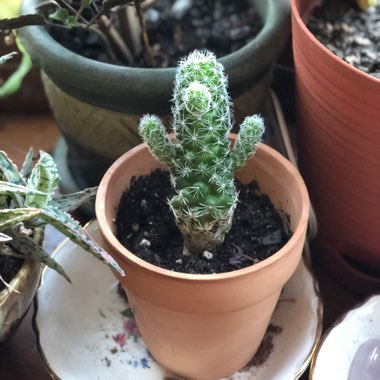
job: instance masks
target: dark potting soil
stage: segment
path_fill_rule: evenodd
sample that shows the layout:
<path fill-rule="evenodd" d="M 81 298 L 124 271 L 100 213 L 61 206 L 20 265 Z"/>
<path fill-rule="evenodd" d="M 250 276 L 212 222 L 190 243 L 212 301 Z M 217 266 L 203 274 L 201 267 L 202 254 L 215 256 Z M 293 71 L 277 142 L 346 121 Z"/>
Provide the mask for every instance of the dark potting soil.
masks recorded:
<path fill-rule="evenodd" d="M 174 0 L 157 0 L 144 12 L 147 31 L 155 59 L 154 67 L 171 67 L 176 66 L 179 60 L 195 49 L 207 49 L 213 51 L 218 58 L 231 53 L 246 45 L 248 41 L 254 38 L 262 28 L 262 22 L 256 10 L 248 0 L 237 1 L 221 0 L 192 0 L 192 5 L 180 20 L 174 17 L 171 10 Z M 142 53 L 136 57 L 136 64 L 127 63 L 120 57 L 115 61 L 110 61 L 100 40 L 96 34 L 77 28 L 68 29 L 49 27 L 50 34 L 65 47 L 88 58 L 116 64 L 141 67 L 146 67 Z M 88 21 L 95 15 L 88 11 L 83 14 Z M 73 5 L 79 5 L 80 1 L 74 0 Z M 101 4 L 101 0 L 95 0 L 95 3 Z"/>
<path fill-rule="evenodd" d="M 16 258 L 8 256 L 4 256 L 0 255 L 0 274 L 4 280 L 8 283 L 12 280 L 22 266 L 24 260 L 19 258 Z M 2 291 L 5 287 L 4 283 L 0 280 L 0 291 Z"/>
<path fill-rule="evenodd" d="M 248 185 L 243 185 L 237 182 L 237 187 L 239 191 L 239 201 L 235 211 L 231 231 L 226 235 L 224 243 L 213 253 L 213 258 L 208 260 L 200 255 L 183 256 L 183 240 L 167 202 L 174 194 L 169 178 L 168 172 L 155 170 L 150 175 L 134 178 L 131 183 L 129 190 L 125 191 L 122 197 L 116 217 L 117 237 L 122 244 L 140 258 L 159 267 L 180 272 L 199 274 L 206 274 L 227 272 L 247 267 L 267 258 L 279 250 L 289 239 L 291 235 L 279 212 L 275 210 L 267 195 L 260 193 L 257 183 L 254 182 Z"/>
<path fill-rule="evenodd" d="M 340 0 L 330 0 L 323 2 L 322 6 L 318 7 L 314 12 L 308 23 L 308 27 L 318 40 L 337 56 L 350 64 L 366 73 L 379 77 L 380 75 L 380 4 L 375 7 L 365 10 L 361 10 L 356 6 L 354 1 Z"/>

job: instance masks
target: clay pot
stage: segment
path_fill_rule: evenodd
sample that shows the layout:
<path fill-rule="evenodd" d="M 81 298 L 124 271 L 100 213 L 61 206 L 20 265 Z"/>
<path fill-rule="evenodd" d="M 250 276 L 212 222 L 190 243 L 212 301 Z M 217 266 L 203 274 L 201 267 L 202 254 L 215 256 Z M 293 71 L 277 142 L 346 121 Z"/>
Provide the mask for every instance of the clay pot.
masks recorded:
<path fill-rule="evenodd" d="M 68 50 L 52 38 L 44 27 L 33 26 L 20 29 L 19 34 L 23 44 L 33 60 L 43 71 L 42 80 L 54 115 L 67 146 L 60 146 L 54 155 L 62 176 L 63 189 L 68 192 L 73 192 L 81 188 L 97 185 L 108 167 L 125 152 L 141 142 L 137 130 L 138 120 L 145 113 L 167 116 L 170 112 L 170 102 L 176 67 L 161 69 L 126 67 L 102 63 L 85 58 Z M 290 31 L 290 6 L 288 0 L 251 0 L 255 5 L 263 22 L 263 27 L 259 34 L 244 47 L 220 59 L 229 78 L 230 92 L 234 102 L 235 117 L 238 122 L 242 115 L 263 112 L 272 76 L 272 63 L 281 50 L 285 47 Z M 45 0 L 30 0 L 23 2 L 22 13 L 34 13 L 36 7 Z"/>
<path fill-rule="evenodd" d="M 42 270 L 42 266 L 40 262 L 33 260 L 25 260 L 19 271 L 9 284 L 15 291 L 5 288 L 0 293 L 0 342 L 4 341 L 7 338 L 16 330 L 26 313 L 33 299 L 39 284 Z M 42 230 L 36 230 L 35 240 L 41 244 L 43 240 L 43 234 Z"/>
<path fill-rule="evenodd" d="M 107 172 L 101 182 L 96 199 L 96 213 L 105 247 L 124 269 L 126 276 L 120 279 L 135 313 L 135 318 L 147 346 L 154 357 L 161 365 L 173 372 L 191 379 L 218 379 L 233 373 L 245 365 L 255 353 L 263 337 L 283 286 L 294 272 L 300 259 L 306 232 L 309 209 L 309 202 L 306 188 L 296 168 L 274 150 L 262 144 L 253 158 L 235 176 L 245 184 L 257 179 L 262 191 L 268 194 L 276 208 L 289 215 L 293 235 L 287 244 L 271 257 L 250 267 L 233 272 L 210 275 L 195 275 L 175 272 L 157 267 L 142 260 L 126 249 L 116 238 L 114 218 L 123 192 L 128 187 L 133 176 L 149 174 L 155 168 L 162 167 L 150 154 L 144 143 L 128 152 L 116 161 Z"/>
<path fill-rule="evenodd" d="M 380 291 L 380 220 L 379 216 L 380 204 L 380 127 L 380 80 L 362 72 L 337 57 L 321 44 L 306 27 L 305 23 L 315 7 L 319 2 L 315 0 L 292 0 L 292 20 L 294 61 L 296 74 L 299 159 L 301 170 L 310 191 L 310 195 L 317 214 L 319 232 L 315 255 L 329 273 L 356 293 L 363 294 Z"/>

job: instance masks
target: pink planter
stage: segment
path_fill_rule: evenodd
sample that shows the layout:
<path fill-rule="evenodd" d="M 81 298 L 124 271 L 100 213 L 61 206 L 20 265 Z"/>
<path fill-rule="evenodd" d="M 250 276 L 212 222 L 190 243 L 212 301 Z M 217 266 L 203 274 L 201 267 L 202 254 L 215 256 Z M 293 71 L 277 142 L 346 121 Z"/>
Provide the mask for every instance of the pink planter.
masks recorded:
<path fill-rule="evenodd" d="M 292 17 L 293 49 L 296 73 L 297 95 L 297 114 L 300 166 L 311 194 L 311 198 L 317 213 L 319 228 L 316 254 L 328 271 L 344 284 L 357 293 L 363 294 L 380 291 L 380 81 L 358 70 L 337 57 L 321 44 L 305 26 L 305 21 L 319 1 L 313 0 L 292 0 Z"/>

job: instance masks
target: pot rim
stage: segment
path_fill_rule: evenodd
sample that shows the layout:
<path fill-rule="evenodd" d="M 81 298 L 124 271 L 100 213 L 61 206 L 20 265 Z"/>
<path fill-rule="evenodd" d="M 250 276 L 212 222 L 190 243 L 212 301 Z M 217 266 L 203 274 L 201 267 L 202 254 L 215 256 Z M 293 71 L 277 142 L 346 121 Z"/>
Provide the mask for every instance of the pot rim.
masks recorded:
<path fill-rule="evenodd" d="M 292 22 L 296 22 L 302 31 L 308 38 L 311 42 L 321 50 L 331 59 L 336 63 L 342 65 L 356 75 L 365 80 L 368 80 L 378 84 L 380 83 L 380 79 L 374 77 L 368 74 L 349 64 L 342 59 L 337 56 L 321 43 L 308 28 L 305 23 L 300 13 L 298 5 L 302 0 L 291 0 L 292 18 Z M 308 10 L 312 10 L 312 9 L 321 2 L 318 0 L 313 0 L 309 6 Z"/>
<path fill-rule="evenodd" d="M 43 26 L 30 26 L 19 29 L 18 33 L 23 44 L 34 62 L 38 64 L 60 89 L 73 97 L 97 106 L 119 112 L 142 113 L 149 112 L 162 114 L 162 110 L 166 108 L 172 93 L 172 85 L 175 77 L 176 67 L 166 68 L 141 68 L 122 66 L 99 62 L 81 56 L 70 51 L 54 40 Z M 290 34 L 290 7 L 289 0 L 267 0 L 266 17 L 263 18 L 264 25 L 256 37 L 240 49 L 219 59 L 229 77 L 230 91 L 235 97 L 241 94 L 269 74 L 272 62 L 284 47 Z M 35 5 L 39 0 L 28 0 L 23 3 L 22 14 L 34 12 Z"/>
<path fill-rule="evenodd" d="M 13 290 L 9 289 L 6 286 L 0 293 L 0 308 L 11 295 L 18 291 L 21 293 L 25 283 L 19 280 L 23 277 L 27 278 L 32 271 L 35 265 L 41 265 L 41 269 L 42 267 L 41 263 L 36 260 L 29 259 L 25 259 L 18 271 L 12 279 L 9 284 Z M 43 227 L 35 230 L 36 234 L 34 238 L 39 244 L 43 243 L 44 234 Z"/>
<path fill-rule="evenodd" d="M 148 149 L 144 142 L 127 152 L 117 160 L 114 163 L 108 170 L 100 183 L 96 198 L 96 215 L 103 238 L 108 240 L 109 244 L 113 246 L 118 258 L 128 257 L 126 258 L 135 265 L 148 271 L 152 272 L 156 275 L 179 280 L 185 280 L 195 282 L 213 282 L 231 280 L 235 278 L 252 274 L 253 272 L 264 271 L 273 264 L 284 260 L 296 242 L 302 239 L 308 224 L 309 212 L 309 198 L 306 186 L 300 174 L 295 166 L 278 152 L 272 148 L 264 144 L 258 145 L 258 150 L 269 156 L 274 160 L 279 161 L 285 170 L 294 177 L 299 189 L 301 195 L 302 211 L 299 222 L 295 228 L 290 239 L 283 247 L 270 257 L 252 266 L 234 271 L 215 274 L 191 274 L 173 271 L 156 266 L 141 259 L 135 255 L 121 244 L 114 234 L 105 217 L 105 199 L 109 181 L 120 166 L 132 156 L 136 153 L 142 150 Z"/>

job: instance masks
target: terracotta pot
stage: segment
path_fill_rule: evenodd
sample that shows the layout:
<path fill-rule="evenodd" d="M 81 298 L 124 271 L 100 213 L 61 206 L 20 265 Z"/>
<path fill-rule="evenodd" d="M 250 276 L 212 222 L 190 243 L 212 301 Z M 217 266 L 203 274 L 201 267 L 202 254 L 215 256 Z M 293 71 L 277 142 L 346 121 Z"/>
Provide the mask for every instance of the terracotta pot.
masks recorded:
<path fill-rule="evenodd" d="M 380 80 L 362 72 L 337 57 L 321 44 L 306 27 L 305 22 L 319 1 L 311 0 L 292 0 L 292 19 L 294 59 L 296 75 L 299 154 L 300 167 L 310 191 L 310 195 L 317 214 L 319 231 L 316 256 L 333 276 L 354 291 L 361 294 L 380 291 L 380 192 L 380 127 Z"/>
<path fill-rule="evenodd" d="M 274 150 L 262 144 L 255 155 L 236 175 L 245 184 L 257 179 L 262 191 L 268 194 L 276 208 L 283 211 L 290 216 L 293 235 L 287 244 L 271 257 L 251 267 L 227 273 L 211 275 L 194 275 L 174 272 L 157 267 L 142 260 L 126 249 L 116 238 L 114 218 L 123 192 L 128 187 L 133 176 L 144 175 L 161 166 L 150 154 L 144 143 L 128 152 L 115 162 L 104 176 L 99 188 L 96 201 L 96 212 L 105 247 L 124 269 L 126 276 L 119 278 L 134 309 L 136 321 L 150 352 L 159 363 L 174 373 L 193 379 L 216 379 L 232 374 L 246 364 L 255 353 L 262 339 L 283 286 L 293 273 L 300 259 L 305 238 L 309 209 L 309 202 L 306 188 L 296 168 Z"/>
<path fill-rule="evenodd" d="M 170 113 L 170 101 L 176 68 L 156 69 L 125 67 L 97 62 L 83 57 L 68 50 L 52 38 L 43 27 L 32 26 L 20 29 L 19 34 L 23 44 L 34 62 L 40 66 L 43 71 L 43 79 L 45 90 L 58 125 L 68 147 L 67 156 L 62 155 L 65 149 L 60 150 L 61 155 L 55 157 L 60 165 L 68 166 L 68 170 L 61 170 L 67 175 L 61 180 L 66 190 L 72 192 L 80 188 L 97 185 L 107 168 L 126 151 L 141 142 L 137 132 L 138 121 L 142 114 L 149 113 L 163 116 Z M 242 115 L 263 111 L 271 78 L 273 60 L 284 47 L 290 33 L 290 6 L 288 0 L 251 0 L 255 4 L 264 24 L 259 34 L 244 47 L 220 59 L 229 78 L 230 92 L 234 100 L 236 120 Z M 43 0 L 28 0 L 23 3 L 23 13 L 31 13 Z"/>
<path fill-rule="evenodd" d="M 25 260 L 19 271 L 9 284 L 15 291 L 4 289 L 0 292 L 0 342 L 4 341 L 7 338 L 15 331 L 28 309 L 33 299 L 39 284 L 41 275 L 42 267 L 40 262 L 33 260 Z M 42 244 L 43 236 L 42 230 L 36 234 L 35 239 Z"/>

